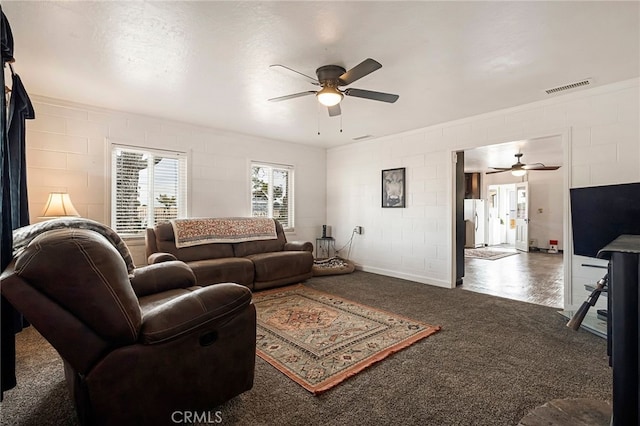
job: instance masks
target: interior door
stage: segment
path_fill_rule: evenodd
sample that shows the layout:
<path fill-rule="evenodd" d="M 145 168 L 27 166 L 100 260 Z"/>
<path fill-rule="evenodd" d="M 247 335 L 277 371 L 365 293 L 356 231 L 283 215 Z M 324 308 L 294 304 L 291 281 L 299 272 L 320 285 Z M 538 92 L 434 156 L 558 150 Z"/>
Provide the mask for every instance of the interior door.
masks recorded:
<path fill-rule="evenodd" d="M 495 185 L 490 185 L 488 189 L 488 233 L 487 231 L 488 238 L 487 243 L 489 246 L 493 245 L 497 245 L 501 243 L 500 238 L 500 223 L 499 210 L 500 206 L 499 193 L 499 187 Z"/>
<path fill-rule="evenodd" d="M 486 208 L 484 199 L 479 199 L 475 201 L 476 205 L 475 212 L 475 247 L 484 247 L 486 243 L 486 230 L 485 226 L 486 222 Z"/>
<path fill-rule="evenodd" d="M 529 196 L 528 191 L 528 182 L 516 183 L 516 231 L 515 246 L 517 250 L 529 252 L 528 235 L 529 210 L 528 201 Z"/>

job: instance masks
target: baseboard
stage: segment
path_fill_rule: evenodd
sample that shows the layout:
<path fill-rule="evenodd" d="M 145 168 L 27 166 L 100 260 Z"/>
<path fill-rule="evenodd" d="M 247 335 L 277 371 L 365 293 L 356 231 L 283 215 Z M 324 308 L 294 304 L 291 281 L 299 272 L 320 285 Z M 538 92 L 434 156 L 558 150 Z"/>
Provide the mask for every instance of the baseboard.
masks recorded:
<path fill-rule="evenodd" d="M 414 274 L 410 274 L 397 271 L 364 265 L 356 264 L 355 269 L 380 275 L 403 279 L 410 281 L 446 288 L 452 288 L 451 284 L 447 281 Z"/>

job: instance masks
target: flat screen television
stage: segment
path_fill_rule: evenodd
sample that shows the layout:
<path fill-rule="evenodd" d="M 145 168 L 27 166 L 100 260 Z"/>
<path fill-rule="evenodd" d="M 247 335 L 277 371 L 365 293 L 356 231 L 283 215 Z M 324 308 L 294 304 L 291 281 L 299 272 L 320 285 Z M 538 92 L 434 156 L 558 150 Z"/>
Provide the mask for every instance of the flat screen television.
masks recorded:
<path fill-rule="evenodd" d="M 572 225 L 573 254 L 596 258 L 598 251 L 622 234 L 640 234 L 640 183 L 634 183 L 576 188 L 570 189 L 570 201 Z"/>

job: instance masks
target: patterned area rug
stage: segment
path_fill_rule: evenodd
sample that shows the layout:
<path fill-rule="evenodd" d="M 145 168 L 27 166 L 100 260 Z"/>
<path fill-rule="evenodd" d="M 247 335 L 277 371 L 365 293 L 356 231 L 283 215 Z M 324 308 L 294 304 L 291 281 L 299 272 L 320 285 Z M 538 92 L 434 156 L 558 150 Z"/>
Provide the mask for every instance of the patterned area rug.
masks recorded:
<path fill-rule="evenodd" d="M 480 259 L 489 260 L 495 260 L 514 255 L 519 253 L 516 251 L 509 251 L 495 250 L 487 248 L 474 248 L 476 249 L 469 248 L 465 248 L 465 257 L 468 258 Z"/>
<path fill-rule="evenodd" d="M 257 310 L 257 354 L 290 378 L 314 394 L 318 394 L 329 389 L 373 364 L 402 349 L 440 330 L 439 326 L 428 325 L 346 300 L 329 294 L 310 289 L 302 284 L 255 294 L 253 301 Z"/>

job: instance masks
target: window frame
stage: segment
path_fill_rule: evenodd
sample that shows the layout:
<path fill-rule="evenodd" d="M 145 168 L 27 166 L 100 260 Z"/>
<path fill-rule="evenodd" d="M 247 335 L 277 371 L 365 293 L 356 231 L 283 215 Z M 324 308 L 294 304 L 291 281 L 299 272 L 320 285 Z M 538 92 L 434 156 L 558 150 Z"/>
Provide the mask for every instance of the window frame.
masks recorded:
<path fill-rule="evenodd" d="M 273 218 L 273 189 L 272 178 L 274 169 L 287 171 L 288 180 L 288 192 L 287 196 L 288 204 L 287 208 L 288 226 L 282 225 L 285 232 L 295 232 L 295 226 L 295 167 L 291 165 L 252 160 L 251 159 L 249 169 L 249 202 L 250 216 L 255 217 L 261 216 L 254 216 L 253 201 L 253 179 L 252 181 L 254 167 L 261 167 L 270 169 L 268 204 L 268 213 L 267 217 Z"/>
<path fill-rule="evenodd" d="M 188 194 L 189 184 L 188 174 L 189 166 L 189 156 L 187 152 L 183 151 L 154 148 L 151 148 L 115 142 L 109 144 L 110 171 L 109 180 L 109 212 L 110 226 L 123 237 L 132 238 L 144 237 L 145 229 L 150 226 L 154 225 L 156 220 L 155 209 L 147 209 L 146 222 L 139 231 L 135 232 L 125 231 L 118 231 L 117 226 L 117 171 L 116 152 L 120 150 L 145 154 L 153 158 L 157 157 L 168 158 L 172 158 L 178 160 L 177 204 L 176 206 L 177 210 L 176 217 L 187 217 L 189 208 L 189 192 Z M 150 182 L 155 182 L 153 179 L 153 168 L 150 168 L 150 175 L 148 191 L 148 198 L 154 201 L 154 185 Z"/>

